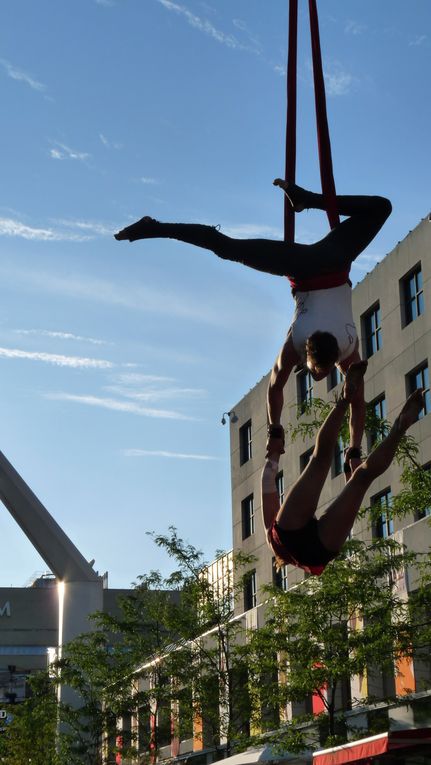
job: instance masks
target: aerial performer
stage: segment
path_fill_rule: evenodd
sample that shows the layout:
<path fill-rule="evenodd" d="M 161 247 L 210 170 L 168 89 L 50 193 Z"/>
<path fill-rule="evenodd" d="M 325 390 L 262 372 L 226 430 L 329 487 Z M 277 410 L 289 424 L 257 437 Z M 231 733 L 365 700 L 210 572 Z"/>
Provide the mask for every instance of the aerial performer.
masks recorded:
<path fill-rule="evenodd" d="M 299 364 L 305 364 L 316 381 L 328 376 L 335 363 L 344 374 L 352 363 L 359 362 L 358 339 L 352 312 L 352 293 L 349 272 L 352 263 L 375 237 L 391 212 L 391 204 L 388 199 L 378 196 L 336 196 L 338 213 L 346 217 L 321 240 L 312 244 L 263 239 L 236 239 L 225 235 L 215 226 L 191 223 L 165 223 L 146 216 L 115 234 L 116 240 L 133 242 L 140 239 L 171 238 L 212 251 L 220 258 L 240 263 L 263 272 L 289 278 L 295 302 L 294 317 L 285 341 L 272 370 L 268 391 L 268 453 L 274 450 L 283 453 L 284 430 L 281 424 L 284 387 L 293 368 Z M 364 429 L 365 411 L 362 379 L 351 399 L 350 430 L 350 446 L 346 456 L 347 465 L 353 470 L 360 464 L 360 447 Z M 300 212 L 308 208 L 325 209 L 324 196 L 278 178 L 273 183 L 284 190 L 293 211 Z"/>
<path fill-rule="evenodd" d="M 274 445 L 267 457 L 262 475 L 262 512 L 267 541 L 274 554 L 277 568 L 287 563 L 301 568 L 311 574 L 320 575 L 328 563 L 337 556 L 349 535 L 366 493 L 373 481 L 381 475 L 390 466 L 399 443 L 410 426 L 416 421 L 423 404 L 423 389 L 418 389 L 412 393 L 403 406 L 390 431 L 371 454 L 355 470 L 337 498 L 327 507 L 317 520 L 315 514 L 321 492 L 330 468 L 339 432 L 347 409 L 362 383 L 368 362 L 362 361 L 351 365 L 347 371 L 342 393 L 318 432 L 313 453 L 306 467 L 289 491 L 281 507 L 276 482 L 280 452 Z"/>

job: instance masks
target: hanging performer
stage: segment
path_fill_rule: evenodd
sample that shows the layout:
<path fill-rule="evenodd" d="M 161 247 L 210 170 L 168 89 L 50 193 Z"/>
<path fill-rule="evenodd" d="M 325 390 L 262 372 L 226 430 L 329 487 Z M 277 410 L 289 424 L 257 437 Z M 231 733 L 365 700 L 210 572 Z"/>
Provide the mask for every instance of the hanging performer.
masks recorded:
<path fill-rule="evenodd" d="M 318 432 L 313 453 L 306 467 L 289 491 L 281 507 L 276 484 L 280 451 L 270 451 L 262 475 L 262 513 L 268 543 L 274 554 L 278 568 L 286 563 L 295 565 L 312 574 L 320 575 L 328 563 L 336 557 L 348 537 L 366 492 L 374 480 L 388 468 L 394 458 L 397 446 L 409 427 L 415 422 L 423 405 L 423 390 L 417 389 L 406 401 L 387 436 L 354 472 L 340 494 L 325 510 L 322 516 L 316 519 L 315 514 L 323 486 L 329 472 L 340 428 L 347 409 L 361 385 L 368 362 L 363 361 L 351 365 L 347 371 L 343 392 Z"/>
<path fill-rule="evenodd" d="M 348 217 L 331 230 L 325 238 L 311 245 L 283 241 L 260 239 L 236 239 L 226 236 L 213 226 L 186 223 L 164 223 L 147 216 L 117 233 L 114 238 L 132 242 L 139 239 L 172 238 L 210 250 L 223 259 L 234 261 L 264 272 L 288 278 L 291 284 L 296 306 L 293 321 L 272 371 L 268 391 L 268 453 L 274 450 L 282 454 L 284 443 L 284 430 L 280 423 L 283 404 L 283 389 L 292 370 L 297 364 L 306 364 L 314 380 L 322 380 L 336 364 L 344 374 L 351 363 L 360 361 L 356 328 L 353 320 L 349 271 L 352 263 L 376 235 L 391 212 L 390 200 L 376 196 L 337 196 L 338 213 Z M 346 465 L 354 470 L 360 462 L 360 447 L 365 423 L 365 406 L 362 384 L 351 402 L 350 429 L 350 447 L 346 455 Z M 273 183 L 284 190 L 294 211 L 299 212 L 307 208 L 326 209 L 323 195 L 310 192 L 277 178 Z"/>

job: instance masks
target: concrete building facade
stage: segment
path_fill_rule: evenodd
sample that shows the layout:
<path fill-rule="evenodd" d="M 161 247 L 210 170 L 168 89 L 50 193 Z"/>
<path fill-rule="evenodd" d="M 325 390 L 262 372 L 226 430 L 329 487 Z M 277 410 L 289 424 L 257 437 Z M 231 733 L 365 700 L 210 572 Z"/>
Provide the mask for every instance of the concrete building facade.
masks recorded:
<path fill-rule="evenodd" d="M 359 338 L 361 355 L 369 360 L 365 382 L 365 399 L 371 403 L 376 414 L 390 421 L 394 420 L 407 396 L 417 387 L 425 388 L 425 408 L 419 419 L 409 431 L 419 445 L 418 461 L 425 466 L 431 461 L 431 404 L 428 369 L 431 362 L 431 222 L 428 216 L 353 289 L 353 310 Z M 242 399 L 232 407 L 238 420 L 230 425 L 233 541 L 233 550 L 254 555 L 256 559 L 249 584 L 245 589 L 243 602 L 236 603 L 237 612 L 250 612 L 249 621 L 259 622 L 262 586 L 276 580 L 272 553 L 267 545 L 261 515 L 260 482 L 265 453 L 267 421 L 266 414 L 266 395 L 269 373 Z M 372 486 L 364 499 L 364 508 L 379 502 L 382 510 L 379 521 L 372 529 L 367 519 L 357 520 L 353 529 L 353 536 L 365 541 L 375 536 L 393 536 L 410 549 L 420 552 L 429 552 L 431 540 L 430 510 L 404 518 L 392 520 L 385 512 L 386 505 L 400 489 L 401 467 L 395 462 Z M 314 397 L 330 402 L 341 389 L 342 383 L 339 375 L 315 383 L 305 369 L 292 374 L 286 386 L 282 422 L 285 428 L 298 422 L 298 405 Z M 287 437 L 286 452 L 281 456 L 277 481 L 280 497 L 284 497 L 305 466 L 313 448 L 314 438 L 290 441 Z M 333 460 L 331 471 L 323 489 L 317 515 L 339 494 L 344 484 L 342 443 L 340 443 Z M 287 590 L 305 577 L 304 571 L 289 565 L 279 571 L 277 583 Z M 364 436 L 363 453 L 369 451 L 372 433 Z M 421 680 L 419 669 L 412 679 L 418 691 Z M 414 583 L 406 581 L 402 584 L 407 591 L 413 589 Z M 384 688 L 368 689 L 383 695 Z"/>

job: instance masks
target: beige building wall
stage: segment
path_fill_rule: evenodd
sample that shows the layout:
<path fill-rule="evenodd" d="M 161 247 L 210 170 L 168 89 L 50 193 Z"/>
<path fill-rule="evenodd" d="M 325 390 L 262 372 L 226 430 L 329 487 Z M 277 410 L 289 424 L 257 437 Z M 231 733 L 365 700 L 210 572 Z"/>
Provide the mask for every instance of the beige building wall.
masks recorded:
<path fill-rule="evenodd" d="M 431 222 L 427 217 L 353 289 L 353 309 L 360 342 L 360 351 L 366 358 L 364 315 L 379 302 L 381 315 L 381 348 L 370 357 L 366 378 L 365 400 L 372 401 L 383 393 L 386 399 L 387 417 L 392 422 L 409 392 L 409 374 L 423 363 L 431 363 Z M 272 554 L 266 543 L 261 516 L 260 476 L 264 460 L 266 437 L 266 391 L 269 375 L 266 375 L 233 409 L 239 420 L 230 424 L 232 498 L 233 548 L 256 556 L 257 603 L 260 603 L 259 588 L 273 580 Z M 406 325 L 404 305 L 403 280 L 419 263 L 422 269 L 424 305 L 424 313 Z M 280 461 L 286 491 L 300 474 L 300 456 L 313 446 L 313 440 L 287 442 L 286 451 Z M 410 432 L 420 446 L 419 459 L 423 465 L 431 460 L 431 415 L 426 415 L 413 425 Z M 431 528 L 428 520 L 416 522 L 412 517 L 394 521 L 394 531 L 399 532 L 405 527 L 413 527 L 405 536 L 406 541 L 418 539 L 428 549 L 431 543 Z M 282 422 L 284 426 L 297 421 L 298 386 L 298 374 L 292 374 L 286 386 Z M 364 505 L 369 505 L 371 497 L 390 487 L 393 495 L 400 489 L 400 467 L 394 463 L 389 470 L 374 483 L 364 500 Z M 344 484 L 343 474 L 333 477 L 330 473 L 323 489 L 317 514 L 341 491 Z M 254 510 L 254 530 L 244 539 L 242 502 L 253 494 Z M 241 429 L 251 420 L 251 457 L 241 464 Z M 314 396 L 330 401 L 341 386 L 328 391 L 328 379 L 314 384 Z M 354 535 L 366 540 L 372 536 L 366 522 L 357 521 L 354 528 Z M 287 570 L 289 587 L 304 578 L 304 572 L 289 565 Z M 237 602 L 237 612 L 244 610 L 244 604 Z M 363 451 L 367 451 L 367 437 L 363 438 Z"/>

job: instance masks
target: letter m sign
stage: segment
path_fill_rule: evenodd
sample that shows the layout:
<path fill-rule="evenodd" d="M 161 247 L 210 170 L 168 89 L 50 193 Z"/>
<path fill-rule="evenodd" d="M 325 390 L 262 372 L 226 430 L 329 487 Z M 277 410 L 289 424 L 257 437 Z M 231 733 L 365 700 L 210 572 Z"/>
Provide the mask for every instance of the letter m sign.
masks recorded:
<path fill-rule="evenodd" d="M 10 617 L 11 614 L 10 603 L 8 600 L 3 606 L 0 606 L 0 617 L 1 617 L 5 616 Z"/>

